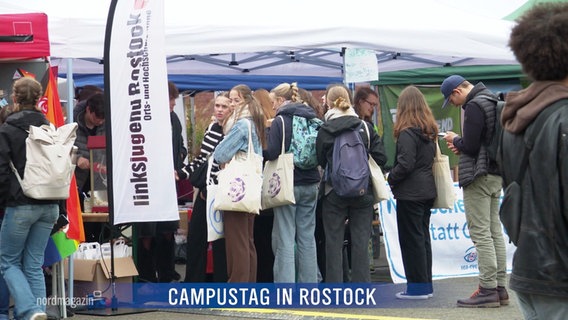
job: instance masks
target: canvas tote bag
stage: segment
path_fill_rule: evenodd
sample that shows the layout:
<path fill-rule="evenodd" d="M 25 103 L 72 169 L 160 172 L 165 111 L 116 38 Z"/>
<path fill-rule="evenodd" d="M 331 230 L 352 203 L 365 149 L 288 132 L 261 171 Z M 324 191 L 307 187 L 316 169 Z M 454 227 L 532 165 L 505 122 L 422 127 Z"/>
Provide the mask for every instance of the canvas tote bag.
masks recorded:
<path fill-rule="evenodd" d="M 432 169 L 436 187 L 437 195 L 434 202 L 433 208 L 442 208 L 449 209 L 453 208 L 455 200 L 454 184 L 452 180 L 448 156 L 441 153 L 441 151 L 438 143 L 436 140 L 436 154 L 434 160 Z"/>
<path fill-rule="evenodd" d="M 262 175 L 262 156 L 258 155 L 254 152 L 252 140 L 252 130 L 250 121 L 245 119 L 248 125 L 248 152 L 237 152 L 232 159 L 218 175 L 218 188 L 214 203 L 214 209 L 219 210 L 238 211 L 258 214 L 261 207 L 261 191 L 263 182 Z"/>
<path fill-rule="evenodd" d="M 371 179 L 373 187 L 373 192 L 374 198 L 376 203 L 389 199 L 390 195 L 390 191 L 385 179 L 382 171 L 380 167 L 373 158 L 369 154 L 369 158 L 368 162 L 371 175 Z M 368 150 L 370 147 L 370 134 L 367 125 L 363 123 L 368 139 Z"/>
<path fill-rule="evenodd" d="M 218 186 L 214 184 L 211 184 L 212 179 L 210 179 L 211 175 L 211 171 L 213 160 L 211 156 L 210 156 L 205 164 L 201 164 L 206 166 L 206 186 L 207 190 L 206 203 L 206 211 L 207 233 L 207 241 L 210 242 L 224 237 L 224 226 L 223 215 L 222 211 L 214 209 L 214 202 L 217 194 Z"/>
<path fill-rule="evenodd" d="M 294 187 L 294 172 L 293 153 L 285 153 L 285 135 L 284 120 L 281 115 L 280 117 L 282 121 L 282 144 L 281 153 L 277 159 L 266 162 L 263 173 L 262 198 L 262 210 L 290 204 L 295 204 Z"/>

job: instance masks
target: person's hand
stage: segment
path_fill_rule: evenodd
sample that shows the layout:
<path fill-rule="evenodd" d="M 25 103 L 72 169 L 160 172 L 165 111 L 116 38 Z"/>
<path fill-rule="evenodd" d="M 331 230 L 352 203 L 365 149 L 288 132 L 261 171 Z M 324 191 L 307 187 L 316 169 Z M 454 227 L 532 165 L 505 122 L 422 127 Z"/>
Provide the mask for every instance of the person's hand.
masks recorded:
<path fill-rule="evenodd" d="M 178 174 L 176 170 L 174 170 L 174 177 L 176 181 L 179 181 L 180 179 Z"/>
<path fill-rule="evenodd" d="M 460 153 L 458 149 L 453 145 L 454 138 L 458 136 L 457 134 L 451 131 L 447 131 L 445 136 L 442 138 L 447 142 L 447 146 L 454 154 L 459 155 Z"/>
<path fill-rule="evenodd" d="M 445 136 L 442 138 L 448 143 L 452 143 L 453 145 L 453 141 L 456 136 L 458 136 L 457 134 L 451 131 L 447 131 Z"/>
<path fill-rule="evenodd" d="M 79 159 L 77 161 L 77 166 L 82 169 L 86 170 L 89 169 L 90 165 L 90 163 L 88 159 L 84 157 L 79 157 Z"/>
<path fill-rule="evenodd" d="M 460 151 L 452 144 L 454 143 L 447 143 L 447 146 L 454 154 L 459 155 L 460 153 Z"/>
<path fill-rule="evenodd" d="M 93 167 L 93 171 L 96 172 L 102 173 L 103 174 L 107 174 L 107 169 L 106 165 L 104 165 L 100 163 L 94 163 Z"/>

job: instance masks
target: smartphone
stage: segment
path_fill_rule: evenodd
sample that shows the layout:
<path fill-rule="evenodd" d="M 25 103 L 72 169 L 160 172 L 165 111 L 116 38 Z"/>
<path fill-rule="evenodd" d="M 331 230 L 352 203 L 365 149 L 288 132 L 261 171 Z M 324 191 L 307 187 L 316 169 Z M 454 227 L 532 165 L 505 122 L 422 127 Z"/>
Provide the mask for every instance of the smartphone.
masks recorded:
<path fill-rule="evenodd" d="M 443 137 L 447 135 L 446 134 L 445 132 L 439 132 L 438 135 L 439 137 Z"/>

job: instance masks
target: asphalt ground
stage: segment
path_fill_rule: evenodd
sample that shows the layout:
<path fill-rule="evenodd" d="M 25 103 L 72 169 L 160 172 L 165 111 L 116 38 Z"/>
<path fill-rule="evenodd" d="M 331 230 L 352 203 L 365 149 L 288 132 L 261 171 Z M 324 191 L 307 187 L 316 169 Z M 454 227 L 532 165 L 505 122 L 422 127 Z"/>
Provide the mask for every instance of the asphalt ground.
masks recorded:
<path fill-rule="evenodd" d="M 345 309 L 336 308 L 328 309 L 186 309 L 151 309 L 145 310 L 137 309 L 119 308 L 115 311 L 104 309 L 95 311 L 99 314 L 75 314 L 72 318 L 78 320 L 99 320 L 110 316 L 114 320 L 145 320 L 168 319 L 176 320 L 189 319 L 203 320 L 208 319 L 216 320 L 239 319 L 283 319 L 287 320 L 312 319 L 371 319 L 390 320 L 421 319 L 462 320 L 523 319 L 516 298 L 514 291 L 509 290 L 510 305 L 497 308 L 457 308 L 456 303 L 457 299 L 469 297 L 473 291 L 477 288 L 478 282 L 476 277 L 454 278 L 434 281 L 434 297 L 427 300 L 399 300 L 394 297 L 395 293 L 405 290 L 405 284 L 393 284 L 390 278 L 388 265 L 386 260 L 382 254 L 375 262 L 376 269 L 372 274 L 372 281 L 380 284 L 380 302 L 377 307 L 369 308 Z M 184 265 L 176 265 L 179 274 L 185 274 Z"/>

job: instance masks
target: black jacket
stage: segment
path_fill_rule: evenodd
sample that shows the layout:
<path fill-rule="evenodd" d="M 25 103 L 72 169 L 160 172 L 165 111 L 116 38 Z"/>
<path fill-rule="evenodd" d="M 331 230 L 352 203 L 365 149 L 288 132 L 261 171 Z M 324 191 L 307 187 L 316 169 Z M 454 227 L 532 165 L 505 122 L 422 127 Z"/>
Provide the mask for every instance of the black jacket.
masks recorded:
<path fill-rule="evenodd" d="M 183 135 L 183 128 L 179 119 L 176 113 L 172 111 L 170 114 L 170 120 L 172 128 L 172 146 L 174 166 L 174 170 L 180 169 L 184 167 L 184 161 L 188 153 L 187 149 L 184 145 Z"/>
<path fill-rule="evenodd" d="M 263 152 L 264 160 L 268 160 L 268 161 L 277 159 L 281 152 L 282 142 L 282 118 L 284 121 L 285 137 L 284 142 L 285 152 L 289 151 L 292 137 L 292 117 L 295 115 L 308 119 L 317 118 L 315 111 L 310 107 L 304 104 L 298 103 L 290 103 L 280 108 L 271 124 L 270 128 L 267 128 L 267 148 Z M 317 168 L 304 170 L 294 166 L 294 185 L 307 185 L 319 183 L 321 179 L 320 174 Z"/>
<path fill-rule="evenodd" d="M 74 144 L 78 149 L 78 156 L 90 159 L 90 153 L 87 147 L 88 137 L 91 136 L 105 136 L 105 124 L 96 127 L 92 130 L 88 129 L 84 120 L 86 107 L 84 107 L 79 111 L 77 113 L 77 117 L 74 119 L 78 126 L 76 139 Z M 88 180 L 90 173 L 88 169 L 82 169 L 77 166 L 75 169 L 76 182 L 79 189 L 85 191 L 90 189 L 90 186 L 85 185 Z"/>
<path fill-rule="evenodd" d="M 25 196 L 17 179 L 10 167 L 9 162 L 13 162 L 21 177 L 24 178 L 24 171 L 26 160 L 26 145 L 25 141 L 28 136 L 28 130 L 30 125 L 39 126 L 50 123 L 40 111 L 34 110 L 22 110 L 9 115 L 5 123 L 0 126 L 0 207 L 11 207 L 30 204 L 53 204 L 58 203 L 58 200 L 36 200 Z"/>
<path fill-rule="evenodd" d="M 333 150 L 335 138 L 344 131 L 349 130 L 354 130 L 363 122 L 367 127 L 371 138 L 369 143 L 365 129 L 361 127 L 359 132 L 361 135 L 363 143 L 366 147 L 370 145 L 368 149 L 369 154 L 382 169 L 387 160 L 382 140 L 373 128 L 371 124 L 359 119 L 357 116 L 345 115 L 329 120 L 322 125 L 318 133 L 316 144 L 318 162 L 322 168 L 326 168 L 328 165 L 332 167 Z"/>
<path fill-rule="evenodd" d="M 536 128 L 531 124 L 527 127 L 515 128 L 518 132 L 512 132 L 504 127 L 502 146 L 502 174 L 505 187 L 515 179 L 521 165 L 526 136 L 532 130 L 540 131 L 536 137 L 521 184 L 522 199 L 520 217 L 520 232 L 513 260 L 513 268 L 510 280 L 510 288 L 520 292 L 568 298 L 568 102 L 549 117 L 543 128 Z M 562 93 L 557 90 L 535 90 L 543 84 L 534 83 L 523 91 L 508 94 L 502 120 L 506 118 L 505 109 L 512 108 L 515 112 L 506 112 L 513 115 L 506 121 L 514 121 L 520 123 L 532 123 L 538 114 L 538 108 L 553 104 L 552 95 L 558 97 Z M 518 212 L 509 212 L 502 211 L 500 216 L 520 214 Z M 563 88 L 564 98 L 568 97 L 568 88 Z"/>
<path fill-rule="evenodd" d="M 434 179 L 432 171 L 432 165 L 436 150 L 436 145 L 433 140 L 424 134 L 420 128 L 409 128 L 400 132 L 396 145 L 396 156 L 394 165 L 389 174 L 388 179 L 393 194 L 396 199 L 407 200 L 423 200 L 434 199 L 436 196 L 436 191 Z"/>

